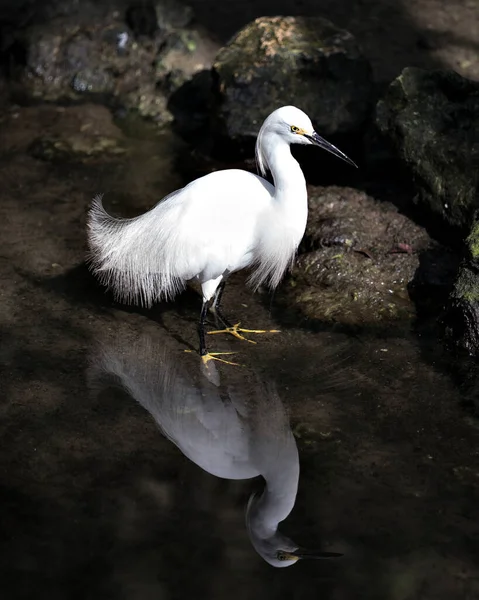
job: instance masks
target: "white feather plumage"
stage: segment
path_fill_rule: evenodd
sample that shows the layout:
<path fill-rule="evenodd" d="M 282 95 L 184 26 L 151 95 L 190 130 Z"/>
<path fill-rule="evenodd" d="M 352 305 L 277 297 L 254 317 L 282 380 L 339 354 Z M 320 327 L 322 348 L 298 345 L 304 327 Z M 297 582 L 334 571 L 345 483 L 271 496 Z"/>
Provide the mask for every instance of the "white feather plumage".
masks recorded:
<path fill-rule="evenodd" d="M 100 195 L 94 199 L 88 218 L 90 257 L 93 270 L 102 282 L 111 288 L 119 299 L 148 306 L 161 299 L 172 299 L 185 285 L 188 280 L 197 279 L 202 285 L 204 301 L 209 301 L 220 282 L 232 272 L 248 267 L 254 269 L 249 280 L 255 289 L 263 283 L 275 288 L 292 263 L 305 229 L 307 217 L 307 196 L 305 180 L 298 163 L 292 156 L 289 147 L 291 143 L 311 144 L 308 138 L 292 133 L 291 125 L 313 134 L 311 120 L 296 107 L 283 107 L 270 115 L 263 125 L 257 138 L 256 155 L 259 169 L 264 175 L 268 169 L 273 174 L 274 186 L 261 177 L 241 170 L 227 170 L 215 172 L 200 178 L 165 198 L 149 211 L 133 219 L 116 219 L 104 210 Z"/>

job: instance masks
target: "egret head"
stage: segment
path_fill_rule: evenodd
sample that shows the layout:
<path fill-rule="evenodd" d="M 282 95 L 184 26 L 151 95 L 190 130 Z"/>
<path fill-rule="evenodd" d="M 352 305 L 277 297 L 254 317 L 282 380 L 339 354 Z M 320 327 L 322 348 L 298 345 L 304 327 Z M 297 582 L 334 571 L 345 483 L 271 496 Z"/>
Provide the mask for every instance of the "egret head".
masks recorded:
<path fill-rule="evenodd" d="M 281 568 L 291 566 L 301 559 L 332 559 L 344 556 L 340 553 L 330 552 L 313 551 L 301 548 L 290 539 L 278 531 L 274 532 L 270 537 L 265 537 L 255 536 L 249 529 L 250 539 L 257 553 L 269 564 L 277 568 Z"/>
<path fill-rule="evenodd" d="M 332 552 L 320 552 L 312 551 L 301 548 L 293 541 L 278 530 L 277 524 L 267 519 L 261 507 L 261 496 L 254 493 L 249 500 L 246 511 L 246 523 L 249 536 L 252 544 L 258 554 L 267 562 L 274 567 L 281 568 L 291 566 L 301 559 L 324 559 L 339 558 L 343 554 Z"/>
<path fill-rule="evenodd" d="M 317 134 L 309 117 L 301 110 L 293 106 L 284 106 L 271 113 L 264 123 L 258 137 L 258 141 L 261 145 L 261 140 L 268 134 L 274 134 L 278 136 L 289 144 L 315 145 L 331 153 L 335 156 L 345 161 L 356 168 L 357 166 L 354 162 L 336 147 Z M 260 169 L 263 170 L 260 163 Z"/>
<path fill-rule="evenodd" d="M 251 536 L 251 541 L 256 551 L 266 562 L 275 567 L 280 568 L 291 566 L 299 560 L 300 557 L 294 553 L 299 550 L 298 546 L 291 540 L 277 531 L 270 538 L 263 538 Z"/>

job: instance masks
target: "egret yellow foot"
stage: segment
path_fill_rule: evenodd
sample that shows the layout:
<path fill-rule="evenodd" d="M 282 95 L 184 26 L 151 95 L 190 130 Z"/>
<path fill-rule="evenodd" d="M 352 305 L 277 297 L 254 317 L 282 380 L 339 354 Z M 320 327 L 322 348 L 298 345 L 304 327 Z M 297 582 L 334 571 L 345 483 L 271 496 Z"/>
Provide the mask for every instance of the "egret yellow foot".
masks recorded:
<path fill-rule="evenodd" d="M 245 337 L 242 333 L 252 333 L 256 334 L 271 333 L 279 333 L 279 330 L 256 330 L 240 328 L 240 322 L 234 325 L 221 330 L 217 330 L 206 332 L 209 334 L 216 334 L 227 333 L 232 335 L 237 338 L 251 343 L 255 344 L 258 343 Z"/>
<path fill-rule="evenodd" d="M 201 356 L 201 358 L 205 366 L 211 360 L 216 360 L 216 361 L 235 366 L 240 366 L 240 364 L 220 358 L 218 357 L 222 355 L 227 355 L 236 354 L 233 352 L 209 352 Z"/>

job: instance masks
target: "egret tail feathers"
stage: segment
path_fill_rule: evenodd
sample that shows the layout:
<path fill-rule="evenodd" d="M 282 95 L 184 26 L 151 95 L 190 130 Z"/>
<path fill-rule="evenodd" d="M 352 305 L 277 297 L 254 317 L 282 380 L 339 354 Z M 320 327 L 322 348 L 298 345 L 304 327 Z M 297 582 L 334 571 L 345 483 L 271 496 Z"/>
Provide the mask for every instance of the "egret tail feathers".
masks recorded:
<path fill-rule="evenodd" d="M 104 210 L 101 194 L 94 198 L 87 218 L 90 268 L 100 281 L 114 292 L 116 298 L 130 304 L 138 304 L 148 307 L 158 300 L 172 298 L 185 287 L 185 283 L 178 272 L 178 249 L 179 245 L 176 241 L 177 232 L 175 227 L 177 212 L 169 201 L 179 192 L 174 192 L 149 211 L 135 218 L 123 219 L 113 217 Z"/>

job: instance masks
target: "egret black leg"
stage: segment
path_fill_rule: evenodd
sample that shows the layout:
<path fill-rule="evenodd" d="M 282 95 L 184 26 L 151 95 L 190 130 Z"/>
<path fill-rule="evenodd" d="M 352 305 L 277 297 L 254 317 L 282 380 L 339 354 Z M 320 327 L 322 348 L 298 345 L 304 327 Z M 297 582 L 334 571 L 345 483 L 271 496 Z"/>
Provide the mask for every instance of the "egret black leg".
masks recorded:
<path fill-rule="evenodd" d="M 231 352 L 214 352 L 212 353 L 208 352 L 206 345 L 205 332 L 205 327 L 208 310 L 212 301 L 207 301 L 203 303 L 198 324 L 198 330 L 200 349 L 200 353 L 202 360 L 205 365 L 211 360 L 215 360 L 232 365 L 236 365 L 238 364 L 221 358 L 218 356 L 234 354 Z"/>
<path fill-rule="evenodd" d="M 233 326 L 223 314 L 220 305 L 222 298 L 226 282 L 222 281 L 219 285 L 216 292 L 214 299 L 213 306 L 213 311 L 217 320 L 226 328 L 230 328 Z"/>
<path fill-rule="evenodd" d="M 198 330 L 200 349 L 200 355 L 204 357 L 207 353 L 205 331 L 205 327 L 208 310 L 210 302 L 203 302 L 203 303 L 198 324 Z"/>

